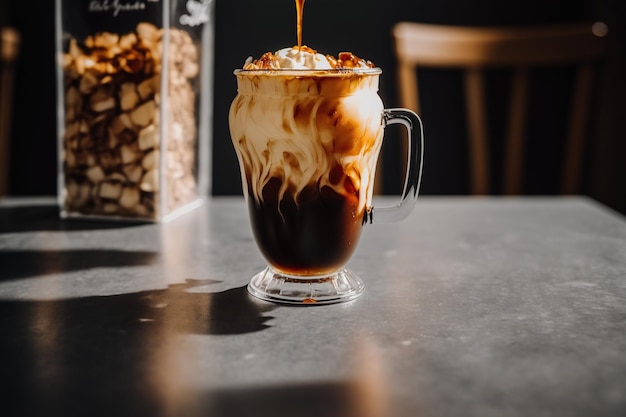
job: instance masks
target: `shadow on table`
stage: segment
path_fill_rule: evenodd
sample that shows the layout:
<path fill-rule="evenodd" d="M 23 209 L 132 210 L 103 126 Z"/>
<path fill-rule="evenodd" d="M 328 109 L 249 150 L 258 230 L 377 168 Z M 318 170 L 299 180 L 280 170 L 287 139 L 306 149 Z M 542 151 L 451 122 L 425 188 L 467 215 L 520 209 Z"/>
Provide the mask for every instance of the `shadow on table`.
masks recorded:
<path fill-rule="evenodd" d="M 85 218 L 80 218 L 64 219 L 60 218 L 59 209 L 57 205 L 34 205 L 30 206 L 8 207 L 0 207 L 0 234 L 5 233 L 43 231 L 51 231 L 66 230 L 70 231 L 85 230 L 117 229 L 122 228 L 150 224 L 142 221 L 124 221 L 100 220 Z"/>
<path fill-rule="evenodd" d="M 212 335 L 235 335 L 261 331 L 269 326 L 265 323 L 273 318 L 264 314 L 274 309 L 274 305 L 254 300 L 249 296 L 245 287 L 241 287 L 213 293 L 197 291 L 218 281 L 208 280 L 188 280 L 183 284 L 170 285 L 167 289 L 146 291 L 117 295 L 48 300 L 0 300 L 0 368 L 2 372 L 0 391 L 5 399 L 2 406 L 3 410 L 15 410 L 15 415 L 51 415 L 57 410 L 68 410 L 59 415 L 100 415 L 99 411 L 113 407 L 119 410 L 112 415 L 125 415 L 129 408 L 139 407 L 143 412 L 135 415 L 159 415 L 142 413 L 161 399 L 159 394 L 167 383 L 169 371 L 175 373 L 170 360 L 185 345 L 178 346 L 181 334 Z M 76 407 L 93 407 L 87 414 L 68 412 Z"/>
<path fill-rule="evenodd" d="M 262 386 L 238 389 L 226 389 L 209 392 L 199 396 L 200 402 L 183 413 L 184 415 L 199 416 L 270 417 L 393 417 L 386 413 L 384 397 L 385 393 L 381 392 L 377 393 L 371 391 L 369 387 L 380 381 L 365 381 L 353 380 L 340 382 L 322 382 L 304 383 L 289 385 L 276 385 Z"/>
<path fill-rule="evenodd" d="M 109 249 L 82 249 L 60 250 L 0 250 L 0 282 L 9 280 L 44 276 L 64 272 L 81 271 L 99 267 L 105 267 L 109 268 L 148 265 L 155 263 L 159 256 L 158 252 L 142 251 L 128 251 Z"/>
<path fill-rule="evenodd" d="M 376 404 L 378 397 L 360 389 L 365 384 L 361 381 L 347 381 L 343 382 L 320 382 L 278 385 L 216 390 L 191 393 L 193 399 L 172 404 L 148 390 L 138 395 L 135 390 L 105 395 L 101 394 L 106 387 L 83 387 L 82 392 L 76 392 L 80 397 L 66 399 L 62 397 L 52 398 L 38 397 L 36 401 L 19 408 L 19 414 L 9 414 L 24 417 L 39 417 L 43 415 L 50 417 L 100 416 L 131 417 L 141 416 L 160 417 L 317 417 L 406 417 L 388 414 L 386 408 Z M 410 417 L 420 417 L 412 413 Z"/>

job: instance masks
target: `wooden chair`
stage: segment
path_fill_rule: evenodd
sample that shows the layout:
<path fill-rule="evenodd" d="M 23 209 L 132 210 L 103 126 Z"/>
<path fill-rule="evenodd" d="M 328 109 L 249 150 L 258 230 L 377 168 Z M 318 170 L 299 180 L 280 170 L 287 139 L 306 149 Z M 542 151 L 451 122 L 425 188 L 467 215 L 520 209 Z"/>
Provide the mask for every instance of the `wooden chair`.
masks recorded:
<path fill-rule="evenodd" d="M 471 194 L 494 194 L 490 182 L 490 175 L 485 84 L 486 69 L 507 68 L 512 70 L 510 98 L 503 159 L 503 194 L 522 194 L 525 154 L 525 127 L 531 78 L 530 72 L 533 68 L 566 65 L 577 65 L 572 95 L 560 189 L 561 194 L 579 194 L 583 148 L 586 135 L 594 75 L 594 63 L 604 54 L 607 28 L 603 22 L 563 24 L 548 26 L 510 27 L 466 27 L 402 22 L 395 25 L 392 30 L 398 67 L 398 80 L 401 105 L 420 113 L 420 103 L 417 76 L 419 67 L 462 69 L 469 141 L 470 189 Z"/>
<path fill-rule="evenodd" d="M 20 40 L 19 33 L 14 29 L 7 27 L 0 27 L 0 196 L 8 194 L 9 180 L 10 126 L 13 103 L 14 71 L 13 67 L 18 55 Z"/>

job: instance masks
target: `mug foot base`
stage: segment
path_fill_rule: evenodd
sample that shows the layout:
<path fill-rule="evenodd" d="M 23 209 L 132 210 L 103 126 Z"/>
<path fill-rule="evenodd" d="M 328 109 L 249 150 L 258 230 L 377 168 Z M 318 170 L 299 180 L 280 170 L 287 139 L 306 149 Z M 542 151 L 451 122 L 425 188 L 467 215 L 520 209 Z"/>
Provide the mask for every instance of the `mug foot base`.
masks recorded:
<path fill-rule="evenodd" d="M 247 287 L 249 294 L 266 301 L 281 303 L 301 305 L 323 305 L 344 302 L 353 300 L 362 294 L 364 290 L 364 284 L 360 278 L 347 268 L 343 268 L 333 274 L 313 277 L 292 276 L 280 273 L 269 266 L 252 278 Z"/>

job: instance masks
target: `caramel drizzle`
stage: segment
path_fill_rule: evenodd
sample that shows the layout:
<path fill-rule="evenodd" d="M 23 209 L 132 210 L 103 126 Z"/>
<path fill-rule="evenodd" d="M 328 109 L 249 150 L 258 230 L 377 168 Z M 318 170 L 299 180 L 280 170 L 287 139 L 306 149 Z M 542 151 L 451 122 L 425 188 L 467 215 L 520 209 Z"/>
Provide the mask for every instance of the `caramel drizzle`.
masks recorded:
<path fill-rule="evenodd" d="M 298 49 L 300 52 L 302 45 L 302 25 L 303 9 L 305 1 L 306 0 L 295 0 L 296 4 L 297 24 L 297 41 Z"/>

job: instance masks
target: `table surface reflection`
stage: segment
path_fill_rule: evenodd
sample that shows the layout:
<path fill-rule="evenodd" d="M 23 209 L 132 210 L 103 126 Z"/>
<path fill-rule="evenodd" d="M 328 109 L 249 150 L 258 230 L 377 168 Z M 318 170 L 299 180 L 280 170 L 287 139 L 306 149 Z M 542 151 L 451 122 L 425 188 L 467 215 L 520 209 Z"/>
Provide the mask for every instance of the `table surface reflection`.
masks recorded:
<path fill-rule="evenodd" d="M 410 217 L 401 223 L 367 225 L 350 266 L 368 286 L 362 297 L 348 304 L 308 307 L 279 306 L 250 298 L 245 287 L 250 277 L 264 266 L 250 230 L 242 197 L 214 197 L 205 205 L 165 225 L 59 219 L 54 199 L 11 198 L 0 201 L 0 414 L 7 416 L 331 416 L 354 417 L 491 416 L 626 416 L 626 219 L 587 197 L 549 198 L 423 197 Z M 395 202 L 392 198 L 380 197 L 380 203 Z"/>

